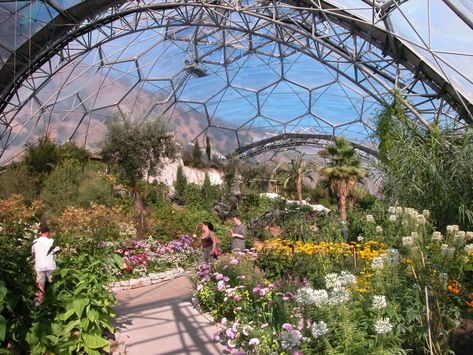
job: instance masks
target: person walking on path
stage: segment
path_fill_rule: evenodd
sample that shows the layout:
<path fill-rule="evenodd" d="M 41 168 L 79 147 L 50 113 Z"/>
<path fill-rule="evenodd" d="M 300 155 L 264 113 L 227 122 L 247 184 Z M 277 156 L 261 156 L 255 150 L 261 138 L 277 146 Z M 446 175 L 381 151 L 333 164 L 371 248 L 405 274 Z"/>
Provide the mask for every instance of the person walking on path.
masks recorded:
<path fill-rule="evenodd" d="M 232 239 L 232 241 L 231 246 L 232 250 L 238 250 L 242 251 L 245 250 L 245 242 L 246 234 L 247 230 L 245 225 L 243 224 L 239 215 L 237 215 L 233 217 L 233 219 L 234 225 L 231 231 Z"/>
<path fill-rule="evenodd" d="M 40 236 L 33 241 L 32 250 L 32 255 L 34 256 L 34 260 L 37 284 L 39 291 L 36 296 L 36 304 L 38 305 L 43 302 L 45 294 L 45 289 L 46 279 L 50 284 L 52 280 L 52 272 L 56 269 L 55 254 L 61 249 L 57 246 L 53 249 L 53 239 L 49 235 L 49 228 L 46 223 L 42 222 L 39 227 Z"/>
<path fill-rule="evenodd" d="M 202 233 L 201 238 L 203 257 L 203 261 L 207 263 L 211 261 L 211 257 L 216 257 L 217 252 L 218 248 L 218 240 L 214 232 L 214 228 L 212 222 L 202 222 Z"/>

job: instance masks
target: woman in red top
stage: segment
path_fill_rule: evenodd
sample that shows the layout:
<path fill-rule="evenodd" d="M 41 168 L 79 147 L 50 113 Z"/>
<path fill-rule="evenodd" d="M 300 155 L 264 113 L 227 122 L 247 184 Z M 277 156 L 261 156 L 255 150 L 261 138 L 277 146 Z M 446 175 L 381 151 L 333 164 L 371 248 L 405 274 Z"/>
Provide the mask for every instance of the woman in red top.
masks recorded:
<path fill-rule="evenodd" d="M 207 221 L 202 223 L 202 232 L 201 239 L 203 254 L 203 259 L 206 263 L 210 262 L 212 256 L 214 256 L 216 251 L 218 242 L 214 232 L 214 228 L 212 223 Z"/>

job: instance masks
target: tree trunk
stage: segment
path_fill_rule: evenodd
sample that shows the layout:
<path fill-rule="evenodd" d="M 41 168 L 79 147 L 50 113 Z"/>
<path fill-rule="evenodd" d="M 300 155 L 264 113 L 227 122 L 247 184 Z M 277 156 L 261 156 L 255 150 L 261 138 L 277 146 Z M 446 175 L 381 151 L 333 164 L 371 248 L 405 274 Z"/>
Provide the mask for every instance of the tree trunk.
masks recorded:
<path fill-rule="evenodd" d="M 135 215 L 137 230 L 137 237 L 138 239 L 142 239 L 144 235 L 146 228 L 145 213 L 145 208 L 143 198 L 140 193 L 139 189 L 136 187 L 132 187 L 132 191 L 134 195 Z"/>
<path fill-rule="evenodd" d="M 302 175 L 297 175 L 296 184 L 297 193 L 300 206 L 302 206 Z"/>
<path fill-rule="evenodd" d="M 346 209 L 346 195 L 344 191 L 340 191 L 339 194 L 339 202 L 338 206 L 340 215 L 343 222 L 346 222 L 347 218 Z"/>

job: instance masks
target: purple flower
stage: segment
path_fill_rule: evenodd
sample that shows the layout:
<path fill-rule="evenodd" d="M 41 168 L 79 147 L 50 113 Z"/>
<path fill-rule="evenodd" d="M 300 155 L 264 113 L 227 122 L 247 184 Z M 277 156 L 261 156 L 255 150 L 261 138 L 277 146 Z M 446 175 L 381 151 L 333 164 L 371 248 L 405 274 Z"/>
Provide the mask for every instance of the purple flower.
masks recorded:
<path fill-rule="evenodd" d="M 224 276 L 223 275 L 219 273 L 215 273 L 214 275 L 216 280 L 219 281 L 219 280 L 223 280 L 224 278 Z"/>

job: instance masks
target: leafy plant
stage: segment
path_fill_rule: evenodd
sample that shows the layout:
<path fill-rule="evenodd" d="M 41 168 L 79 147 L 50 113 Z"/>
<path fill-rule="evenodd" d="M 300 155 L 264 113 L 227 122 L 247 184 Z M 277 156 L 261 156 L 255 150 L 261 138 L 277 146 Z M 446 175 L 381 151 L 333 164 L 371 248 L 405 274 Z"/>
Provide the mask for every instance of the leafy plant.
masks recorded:
<path fill-rule="evenodd" d="M 112 321 L 114 313 L 111 307 L 114 302 L 114 297 L 104 286 L 110 281 L 110 277 L 101 270 L 103 256 L 89 249 L 89 252 L 66 257 L 58 263 L 58 269 L 54 272 L 52 285 L 47 289 L 45 300 L 35 315 L 35 319 L 26 339 L 31 347 L 31 354 L 42 354 L 46 352 L 61 353 L 75 353 L 100 354 L 104 351 L 110 351 L 110 344 L 105 335 L 113 333 Z"/>

